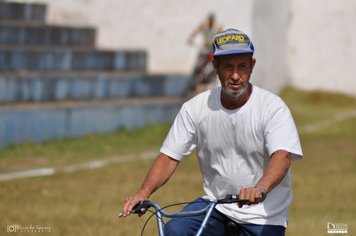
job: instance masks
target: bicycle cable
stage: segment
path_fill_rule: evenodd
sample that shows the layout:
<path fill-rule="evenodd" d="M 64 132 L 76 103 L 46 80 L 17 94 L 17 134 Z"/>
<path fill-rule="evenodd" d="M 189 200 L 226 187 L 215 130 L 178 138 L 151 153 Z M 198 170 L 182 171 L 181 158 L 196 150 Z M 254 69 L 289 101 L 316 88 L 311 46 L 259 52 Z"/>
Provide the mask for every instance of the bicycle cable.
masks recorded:
<path fill-rule="evenodd" d="M 152 213 L 148 218 L 144 224 L 142 228 L 141 233 L 140 235 L 143 236 L 144 232 L 145 229 L 147 225 L 151 218 L 152 218 L 155 214 L 158 218 L 157 211 L 146 210 L 151 213 Z M 159 217 L 162 222 L 164 223 L 162 219 L 160 218 L 162 217 Z"/>
<path fill-rule="evenodd" d="M 176 203 L 164 206 L 159 209 L 155 211 L 147 210 L 148 212 L 152 213 L 147 219 L 142 228 L 141 232 L 141 236 L 143 236 L 144 232 L 145 229 L 148 223 L 154 215 L 157 216 L 158 219 L 161 220 L 164 225 L 165 225 L 165 223 L 162 218 L 163 217 L 159 217 L 157 214 L 158 211 L 171 207 L 180 205 L 184 205 L 197 203 L 198 202 L 194 202 L 190 201 L 191 202 L 186 202 Z"/>

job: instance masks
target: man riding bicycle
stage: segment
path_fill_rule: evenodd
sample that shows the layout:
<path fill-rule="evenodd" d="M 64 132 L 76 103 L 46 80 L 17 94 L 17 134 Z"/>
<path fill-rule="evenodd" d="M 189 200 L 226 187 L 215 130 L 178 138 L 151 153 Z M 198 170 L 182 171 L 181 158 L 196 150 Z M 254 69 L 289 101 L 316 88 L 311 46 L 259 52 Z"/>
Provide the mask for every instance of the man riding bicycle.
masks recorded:
<path fill-rule="evenodd" d="M 239 193 L 240 200 L 248 200 L 249 206 L 239 206 L 235 204 L 218 205 L 214 211 L 204 231 L 204 235 L 222 236 L 226 234 L 226 222 L 233 219 L 240 227 L 240 236 L 254 235 L 259 236 L 278 236 L 285 235 L 288 219 L 288 208 L 292 200 L 291 189 L 291 174 L 289 170 L 292 160 L 302 158 L 302 152 L 297 130 L 291 114 L 286 104 L 277 96 L 252 84 L 250 78 L 256 62 L 253 56 L 254 50 L 253 44 L 245 33 L 234 29 L 229 29 L 214 36 L 213 41 L 214 66 L 221 83 L 221 87 L 211 89 L 196 96 L 184 103 L 171 128 L 160 150 L 159 154 L 148 173 L 143 184 L 137 193 L 125 200 L 123 208 L 123 215 L 127 216 L 131 211 L 134 205 L 141 201 L 149 198 L 151 194 L 168 181 L 180 162 L 195 149 L 198 157 L 205 195 L 185 207 L 182 211 L 188 211 L 202 208 L 208 204 L 206 199 L 214 199 L 233 193 Z M 167 235 L 194 235 L 204 216 L 195 216 L 184 218 L 176 218 L 169 221 L 164 228 Z M 276 42 L 271 38 L 270 43 L 275 47 Z"/>

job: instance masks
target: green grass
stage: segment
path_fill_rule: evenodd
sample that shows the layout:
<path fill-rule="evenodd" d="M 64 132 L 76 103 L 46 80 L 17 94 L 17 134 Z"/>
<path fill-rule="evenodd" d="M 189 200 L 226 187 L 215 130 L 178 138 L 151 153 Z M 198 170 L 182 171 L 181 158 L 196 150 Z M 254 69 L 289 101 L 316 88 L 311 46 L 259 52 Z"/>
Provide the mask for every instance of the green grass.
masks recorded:
<path fill-rule="evenodd" d="M 319 122 L 323 120 L 326 120 L 333 116 L 356 109 L 356 99 L 341 94 L 333 93 L 327 93 L 319 91 L 308 92 L 297 90 L 291 88 L 287 88 L 282 91 L 281 96 L 286 102 L 292 111 L 296 119 L 296 123 L 300 126 L 307 125 Z"/>
<path fill-rule="evenodd" d="M 5 149 L 0 151 L 0 171 L 1 173 L 24 169 L 36 168 L 49 166 L 60 167 L 70 164 L 77 163 L 128 154 L 142 152 L 149 150 L 157 150 L 161 143 L 162 138 L 169 130 L 169 125 L 161 125 L 159 126 L 151 126 L 145 129 L 139 129 L 131 131 L 124 130 L 109 134 L 98 134 L 88 135 L 82 138 L 76 138 L 45 142 L 41 144 L 28 143 L 19 145 L 12 145 Z"/>
<path fill-rule="evenodd" d="M 327 222 L 340 223 L 344 223 L 348 224 L 349 230 L 349 235 L 353 235 L 356 231 L 356 205 L 354 201 L 356 192 L 356 117 L 354 116 L 344 120 L 311 132 L 300 132 L 300 136 L 304 154 L 304 160 L 294 162 L 292 167 L 294 200 L 290 209 L 290 224 L 287 232 L 289 236 L 300 235 L 327 235 L 326 230 Z M 315 124 L 330 119 L 335 116 L 352 111 L 356 111 L 356 99 L 338 94 L 324 93 L 317 91 L 307 93 L 290 89 L 283 90 L 282 96 L 290 107 L 295 118 L 297 124 L 301 129 L 304 125 Z"/>
<path fill-rule="evenodd" d="M 133 216 L 125 219 L 118 219 L 116 214 L 120 211 L 123 199 L 136 191 L 141 183 L 152 160 L 133 160 L 129 162 L 112 165 L 100 169 L 79 171 L 71 174 L 58 174 L 51 176 L 0 182 L 0 235 L 140 235 L 141 229 L 148 216 L 138 217 Z M 289 227 L 286 233 L 290 236 L 326 235 L 326 222 L 348 223 L 349 235 L 354 235 L 356 231 L 356 206 L 354 200 L 356 193 L 356 117 L 351 117 L 311 132 L 300 132 L 304 155 L 304 159 L 293 163 L 292 167 L 294 194 L 294 199 L 290 209 Z M 30 168 L 49 167 L 61 167 L 75 163 L 139 153 L 148 150 L 158 150 L 169 128 L 169 125 L 159 125 L 131 131 L 122 131 L 111 134 L 87 136 L 83 138 L 60 140 L 37 144 L 14 145 L 0 151 L 0 173 Z M 356 109 L 356 100 L 342 95 L 317 92 L 306 93 L 289 88 L 283 91 L 282 96 L 291 109 L 299 129 L 304 126 L 326 120 L 336 115 Z M 152 196 L 153 200 L 159 201 L 162 205 L 191 200 L 202 194 L 202 184 L 196 160 L 193 155 L 183 161 L 169 183 Z M 6 233 L 6 227 L 13 224 L 50 227 L 51 233 Z M 156 235 L 153 221 L 145 231 L 145 235 Z"/>

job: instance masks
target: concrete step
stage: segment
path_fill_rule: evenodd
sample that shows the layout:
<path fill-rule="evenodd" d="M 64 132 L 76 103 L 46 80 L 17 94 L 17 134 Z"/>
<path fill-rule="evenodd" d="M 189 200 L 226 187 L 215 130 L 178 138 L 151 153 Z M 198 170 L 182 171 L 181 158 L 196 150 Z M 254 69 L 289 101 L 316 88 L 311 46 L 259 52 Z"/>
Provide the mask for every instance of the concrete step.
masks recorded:
<path fill-rule="evenodd" d="M 23 75 L 16 73 L 0 74 L 0 102 L 5 103 L 28 102 L 41 102 L 71 100 L 96 100 L 111 99 L 133 97 L 175 96 L 183 96 L 188 82 L 189 76 L 185 75 L 175 74 L 170 75 L 134 73 L 102 72 L 92 71 L 90 72 L 69 72 L 63 73 L 59 72 L 37 73 L 24 73 Z"/>
<path fill-rule="evenodd" d="M 61 47 L 54 48 L 50 47 L 46 48 L 42 47 L 16 47 L 2 46 L 0 49 L 0 72 L 25 70 L 32 71 L 65 70 L 110 70 L 133 71 L 146 71 L 147 61 L 146 51 L 140 50 L 112 51 L 108 50 L 88 49 Z"/>
<path fill-rule="evenodd" d="M 180 108 L 184 100 L 182 98 L 170 97 L 155 97 L 157 98 L 134 99 L 123 99 L 107 101 L 95 101 L 43 103 L 39 104 L 34 103 L 20 104 L 8 106 L 4 105 L 0 105 L 0 149 L 10 144 L 29 142 L 40 142 L 49 140 L 83 136 L 87 134 L 113 132 L 121 128 L 125 128 L 129 129 L 143 127 L 149 124 L 167 123 L 173 121 Z"/>
<path fill-rule="evenodd" d="M 55 26 L 51 25 L 28 23 L 22 23 L 0 22 L 0 45 L 28 45 L 55 46 L 78 46 L 95 47 L 95 35 L 96 33 L 94 28 L 86 27 Z"/>
<path fill-rule="evenodd" d="M 26 3 L 12 2 L 0 1 L 0 21 L 10 21 L 33 22 L 45 22 L 46 16 L 47 6 L 43 4 L 32 4 Z"/>

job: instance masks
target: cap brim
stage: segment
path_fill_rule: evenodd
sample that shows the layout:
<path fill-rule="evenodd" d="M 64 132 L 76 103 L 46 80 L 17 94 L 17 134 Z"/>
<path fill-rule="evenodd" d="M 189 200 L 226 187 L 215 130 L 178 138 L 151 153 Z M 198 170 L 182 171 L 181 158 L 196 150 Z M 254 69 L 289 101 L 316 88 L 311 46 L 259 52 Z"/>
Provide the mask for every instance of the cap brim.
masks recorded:
<path fill-rule="evenodd" d="M 225 55 L 240 54 L 252 54 L 255 52 L 252 50 L 226 50 L 228 51 L 224 51 L 213 54 L 213 56 L 221 56 Z"/>

